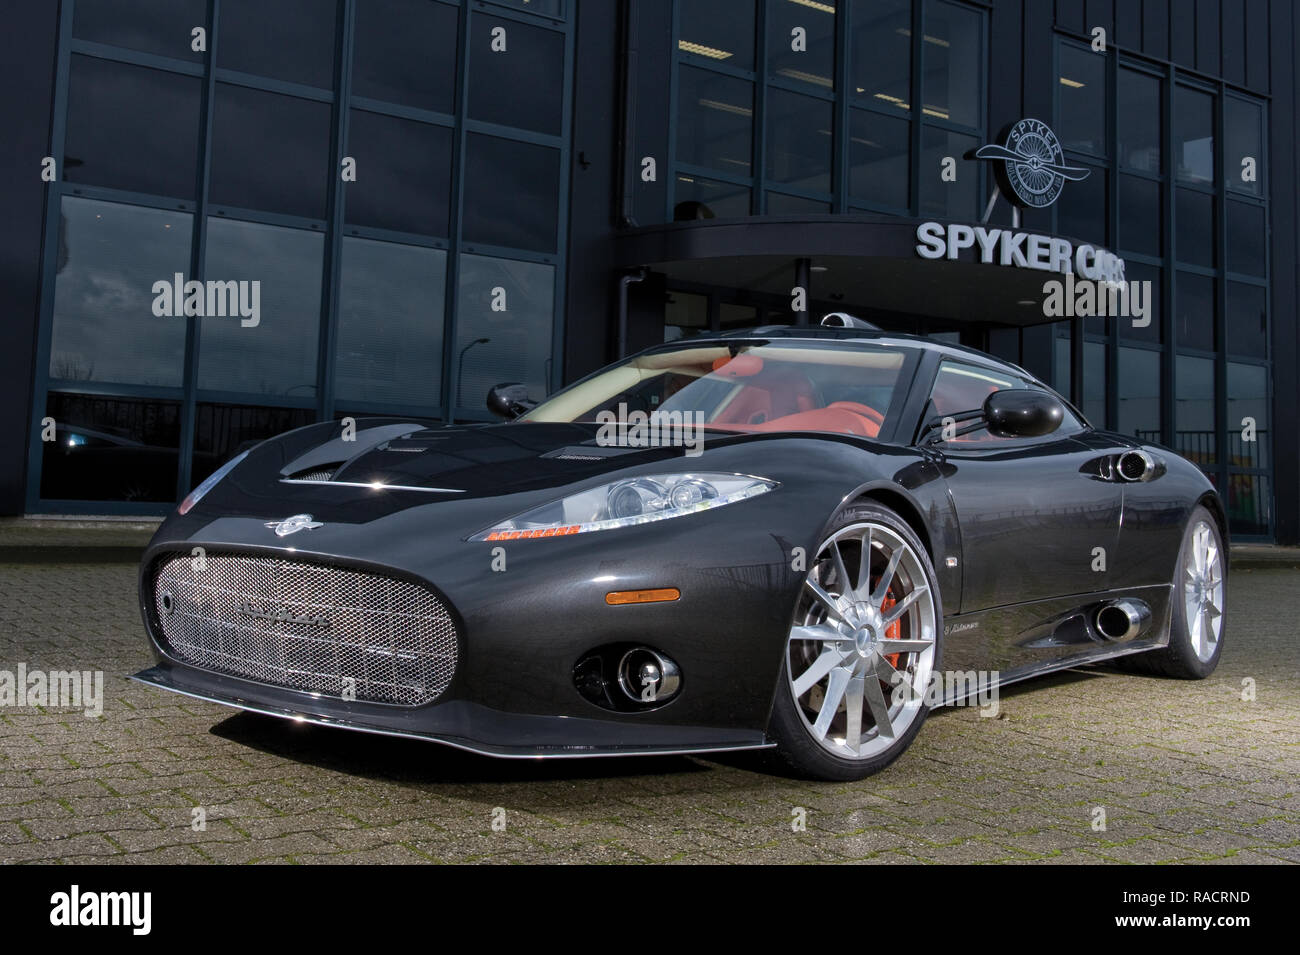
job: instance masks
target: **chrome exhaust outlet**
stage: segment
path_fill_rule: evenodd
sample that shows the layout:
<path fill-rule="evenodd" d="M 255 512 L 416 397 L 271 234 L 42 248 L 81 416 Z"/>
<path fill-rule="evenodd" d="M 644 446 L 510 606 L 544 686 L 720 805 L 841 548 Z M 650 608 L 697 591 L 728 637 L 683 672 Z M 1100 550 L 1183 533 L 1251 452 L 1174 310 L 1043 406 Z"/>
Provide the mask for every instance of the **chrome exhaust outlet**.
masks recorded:
<path fill-rule="evenodd" d="M 1125 598 L 1102 605 L 1095 613 L 1093 619 L 1094 628 L 1105 640 L 1126 640 L 1135 638 L 1145 632 L 1151 622 L 1151 609 L 1145 602 Z"/>

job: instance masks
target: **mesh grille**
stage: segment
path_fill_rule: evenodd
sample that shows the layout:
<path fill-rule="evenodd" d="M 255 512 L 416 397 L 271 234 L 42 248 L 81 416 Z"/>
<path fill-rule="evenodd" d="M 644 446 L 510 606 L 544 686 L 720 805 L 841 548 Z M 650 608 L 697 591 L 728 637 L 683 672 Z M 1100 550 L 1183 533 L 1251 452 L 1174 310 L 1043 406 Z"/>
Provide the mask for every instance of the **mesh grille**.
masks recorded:
<path fill-rule="evenodd" d="M 175 659 L 203 668 L 274 685 L 331 696 L 366 701 L 408 705 L 426 704 L 438 698 L 449 686 L 457 665 L 457 632 L 446 606 L 432 592 L 414 583 L 368 572 L 261 556 L 208 554 L 200 562 L 186 554 L 161 558 L 155 565 L 152 599 L 164 644 Z"/>

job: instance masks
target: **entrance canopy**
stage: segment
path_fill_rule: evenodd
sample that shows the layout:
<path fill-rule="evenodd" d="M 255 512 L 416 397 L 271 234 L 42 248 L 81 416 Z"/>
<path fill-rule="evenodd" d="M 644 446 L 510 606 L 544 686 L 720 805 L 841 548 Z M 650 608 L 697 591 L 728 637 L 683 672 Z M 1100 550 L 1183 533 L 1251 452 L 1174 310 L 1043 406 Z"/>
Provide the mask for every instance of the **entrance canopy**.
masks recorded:
<path fill-rule="evenodd" d="M 889 216 L 851 216 L 823 215 L 681 222 L 629 230 L 616 239 L 615 262 L 622 268 L 648 267 L 667 276 L 669 282 L 727 287 L 789 297 L 798 281 L 800 259 L 808 259 L 808 299 L 950 321 L 1024 327 L 1061 320 L 1044 313 L 1045 282 L 1065 280 L 1065 268 L 1085 273 L 1117 261 L 1110 253 L 1069 239 L 997 226 L 941 222 Z"/>

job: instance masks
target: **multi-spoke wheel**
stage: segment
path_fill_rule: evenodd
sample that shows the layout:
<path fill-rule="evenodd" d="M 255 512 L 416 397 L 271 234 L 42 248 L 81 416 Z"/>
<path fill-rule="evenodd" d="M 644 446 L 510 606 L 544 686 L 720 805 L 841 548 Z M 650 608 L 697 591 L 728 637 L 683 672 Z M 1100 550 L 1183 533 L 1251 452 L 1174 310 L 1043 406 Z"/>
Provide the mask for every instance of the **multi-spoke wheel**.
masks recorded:
<path fill-rule="evenodd" d="M 773 713 L 773 728 L 783 758 L 798 771 L 825 778 L 855 779 L 883 768 L 907 747 L 925 717 L 930 677 L 938 661 L 941 603 L 933 570 L 926 551 L 907 524 L 891 511 L 873 503 L 849 507 L 837 519 L 809 565 L 795 611 L 786 649 L 784 673 Z"/>
<path fill-rule="evenodd" d="M 1199 506 L 1194 509 L 1186 526 L 1173 581 L 1170 637 L 1168 646 L 1121 659 L 1120 663 L 1127 669 L 1181 678 L 1204 678 L 1214 671 L 1221 653 L 1224 631 L 1226 560 L 1222 537 L 1217 521 L 1206 508 Z"/>

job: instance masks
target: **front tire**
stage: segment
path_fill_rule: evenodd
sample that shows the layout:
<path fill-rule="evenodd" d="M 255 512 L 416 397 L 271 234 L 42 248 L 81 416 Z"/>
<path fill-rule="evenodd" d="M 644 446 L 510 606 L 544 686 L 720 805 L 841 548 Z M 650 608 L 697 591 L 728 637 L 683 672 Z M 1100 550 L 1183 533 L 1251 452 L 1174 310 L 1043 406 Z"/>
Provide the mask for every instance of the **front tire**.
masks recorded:
<path fill-rule="evenodd" d="M 871 502 L 848 506 L 834 519 L 810 565 L 794 613 L 770 723 L 779 761 L 795 774 L 826 780 L 858 780 L 887 767 L 911 744 L 927 714 L 931 675 L 939 667 L 942 623 L 941 595 L 930 558 L 915 532 L 892 510 Z"/>

